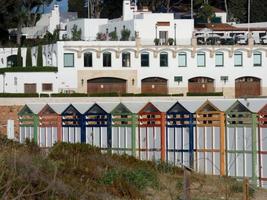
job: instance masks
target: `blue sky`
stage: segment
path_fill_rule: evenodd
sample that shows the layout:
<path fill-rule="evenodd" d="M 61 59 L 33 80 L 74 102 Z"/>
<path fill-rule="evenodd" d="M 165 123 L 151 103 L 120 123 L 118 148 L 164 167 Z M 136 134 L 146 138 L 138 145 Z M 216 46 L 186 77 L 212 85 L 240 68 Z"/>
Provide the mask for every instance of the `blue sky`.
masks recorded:
<path fill-rule="evenodd" d="M 55 3 L 57 3 L 60 7 L 60 11 L 65 12 L 67 12 L 68 8 L 68 0 L 62 0 L 58 2 L 55 0 L 53 1 L 51 5 L 45 8 L 45 12 L 49 12 Z"/>

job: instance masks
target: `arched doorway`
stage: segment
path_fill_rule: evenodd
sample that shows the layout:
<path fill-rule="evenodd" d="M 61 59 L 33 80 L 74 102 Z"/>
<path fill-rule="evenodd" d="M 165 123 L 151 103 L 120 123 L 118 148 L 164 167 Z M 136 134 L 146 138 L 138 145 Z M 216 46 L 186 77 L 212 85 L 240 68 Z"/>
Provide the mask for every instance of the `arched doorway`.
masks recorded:
<path fill-rule="evenodd" d="M 168 94 L 168 88 L 167 79 L 162 78 L 158 77 L 148 77 L 150 78 L 146 78 L 141 81 L 141 91 L 142 93 L 151 94 Z"/>
<path fill-rule="evenodd" d="M 214 92 L 215 90 L 214 83 L 214 79 L 207 77 L 195 77 L 188 80 L 188 91 L 191 93 L 207 93 Z"/>
<path fill-rule="evenodd" d="M 99 78 L 91 79 L 87 81 L 87 93 L 90 94 L 109 93 L 116 93 L 121 94 L 126 93 L 126 85 L 127 81 L 123 79 L 118 78 L 106 77 L 102 77 L 104 78 Z"/>
<path fill-rule="evenodd" d="M 17 65 L 17 55 L 11 55 L 7 57 L 7 67 L 16 67 Z M 21 63 L 23 63 L 23 59 L 21 56 Z M 21 67 L 20 65 L 19 67 Z"/>
<path fill-rule="evenodd" d="M 236 98 L 250 96 L 260 96 L 261 94 L 261 81 L 259 78 L 253 77 L 240 77 L 235 80 L 235 96 Z"/>

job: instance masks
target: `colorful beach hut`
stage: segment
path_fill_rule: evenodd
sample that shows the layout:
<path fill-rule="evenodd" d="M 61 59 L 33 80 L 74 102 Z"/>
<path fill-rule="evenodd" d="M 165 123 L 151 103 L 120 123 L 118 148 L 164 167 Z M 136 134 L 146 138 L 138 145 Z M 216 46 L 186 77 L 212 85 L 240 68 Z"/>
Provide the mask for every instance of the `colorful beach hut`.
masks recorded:
<path fill-rule="evenodd" d="M 136 114 L 131 112 L 123 103 L 120 103 L 113 109 L 111 113 L 112 123 L 112 153 L 125 154 L 136 156 L 136 138 L 137 120 L 137 116 Z"/>
<path fill-rule="evenodd" d="M 159 160 L 166 161 L 166 139 L 165 141 L 166 133 L 165 131 L 166 127 L 166 112 L 171 106 L 175 102 L 149 102 L 139 111 L 138 116 L 138 150 L 137 148 L 138 153 L 138 157 L 143 160 L 155 160 L 155 161 Z"/>
<path fill-rule="evenodd" d="M 262 187 L 267 188 L 267 101 L 264 102 L 265 105 L 259 110 L 258 115 L 258 149 L 259 155 L 258 153 L 259 165 L 259 186 Z"/>
<path fill-rule="evenodd" d="M 167 162 L 179 166 L 185 166 L 193 168 L 194 156 L 194 142 L 195 120 L 195 111 L 199 108 L 203 101 L 181 101 L 176 103 L 166 112 L 166 158 Z"/>
<path fill-rule="evenodd" d="M 138 116 L 137 114 L 140 109 L 145 105 L 145 103 L 135 102 L 126 102 L 122 103 L 121 101 L 111 112 L 112 122 L 112 152 L 115 153 L 122 154 L 126 154 L 134 156 L 136 156 L 136 139 L 138 128 Z"/>
<path fill-rule="evenodd" d="M 112 106 L 115 104 L 100 104 L 94 103 L 84 114 L 84 118 L 86 133 L 86 143 L 100 148 L 105 151 L 111 149 L 112 138 L 111 135 L 111 114 L 108 112 L 114 108 Z M 107 112 L 102 106 L 105 106 L 108 110 Z"/>
<path fill-rule="evenodd" d="M 226 159 L 227 167 L 226 171 L 228 176 L 232 176 L 237 178 L 241 178 L 248 177 L 252 180 L 254 184 L 257 184 L 257 174 L 258 169 L 257 152 L 257 113 L 255 113 L 249 109 L 251 102 L 245 101 L 242 102 L 238 100 L 226 111 L 226 155 Z"/>
<path fill-rule="evenodd" d="M 195 143 L 195 169 L 200 172 L 205 174 L 218 175 L 225 175 L 225 115 L 224 111 L 232 105 L 234 101 L 224 100 L 213 100 L 211 101 L 206 101 L 196 112 L 196 120 Z"/>
<path fill-rule="evenodd" d="M 20 134 L 19 138 L 21 143 L 25 142 L 25 139 L 33 140 L 37 145 L 38 139 L 38 114 L 39 112 L 43 107 L 45 105 L 41 104 L 27 104 L 22 108 L 18 114 L 19 118 Z"/>
<path fill-rule="evenodd" d="M 84 137 L 84 131 L 83 133 L 84 127 L 83 114 L 77 109 L 77 105 L 70 104 L 61 114 L 62 130 L 62 140 L 63 142 L 72 143 L 81 143 L 81 141 L 85 140 Z"/>
<path fill-rule="evenodd" d="M 63 141 L 62 140 L 62 129 L 61 114 L 65 109 L 68 105 L 66 104 L 46 104 L 38 114 L 39 118 L 39 122 L 38 127 L 39 131 L 38 132 L 38 145 L 41 147 L 51 147 L 57 142 Z"/>

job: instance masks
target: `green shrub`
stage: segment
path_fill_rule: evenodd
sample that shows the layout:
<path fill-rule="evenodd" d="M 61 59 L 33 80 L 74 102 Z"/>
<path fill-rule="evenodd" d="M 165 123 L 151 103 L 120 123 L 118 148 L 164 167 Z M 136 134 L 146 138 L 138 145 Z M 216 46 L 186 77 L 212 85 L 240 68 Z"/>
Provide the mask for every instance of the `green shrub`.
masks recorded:
<path fill-rule="evenodd" d="M 113 41 L 118 41 L 118 39 L 117 32 L 115 31 L 113 31 L 109 33 L 110 40 Z"/>
<path fill-rule="evenodd" d="M 4 68 L 0 68 L 0 74 L 8 73 L 25 72 L 57 72 L 58 70 L 58 68 L 56 67 L 47 66 L 43 67 L 37 66 L 39 67 L 20 67 Z"/>
<path fill-rule="evenodd" d="M 42 46 L 40 45 L 38 46 L 37 61 L 37 66 L 42 67 L 43 67 L 43 63 L 42 50 Z"/>
<path fill-rule="evenodd" d="M 23 65 L 23 60 L 21 54 L 21 47 L 18 47 L 17 58 L 16 62 L 16 66 L 22 67 Z"/>
<path fill-rule="evenodd" d="M 189 92 L 188 91 L 187 96 L 223 96 L 223 92 L 217 92 L 203 93 L 193 93 Z"/>
<path fill-rule="evenodd" d="M 42 93 L 41 92 L 40 97 L 49 97 L 49 94 L 46 94 Z"/>
<path fill-rule="evenodd" d="M 84 93 L 55 93 L 51 94 L 51 97 L 87 97 L 88 95 Z"/>
<path fill-rule="evenodd" d="M 39 97 L 39 95 L 37 93 L 33 94 L 19 93 L 0 93 L 0 98 L 13 98 L 11 97 L 16 98 L 20 98 L 35 97 Z"/>
<path fill-rule="evenodd" d="M 124 181 L 131 185 L 133 185 L 140 190 L 142 190 L 146 188 L 147 187 L 154 187 L 158 186 L 158 181 L 156 173 L 148 169 L 140 168 L 138 169 L 126 169 L 122 170 L 114 169 L 108 170 L 100 180 L 100 183 L 108 185 L 111 185 L 116 182 L 120 181 Z"/>
<path fill-rule="evenodd" d="M 27 48 L 26 59 L 26 66 L 28 67 L 32 67 L 32 60 L 31 47 L 29 47 Z"/>
<path fill-rule="evenodd" d="M 131 32 L 129 29 L 123 29 L 121 32 L 121 41 L 128 41 L 130 36 Z"/>

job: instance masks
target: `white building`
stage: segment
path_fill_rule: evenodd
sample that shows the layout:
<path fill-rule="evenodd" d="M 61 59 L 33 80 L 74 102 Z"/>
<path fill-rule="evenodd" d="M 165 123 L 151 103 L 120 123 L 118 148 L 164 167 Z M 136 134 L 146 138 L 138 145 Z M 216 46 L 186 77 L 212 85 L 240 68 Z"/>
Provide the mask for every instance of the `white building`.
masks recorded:
<path fill-rule="evenodd" d="M 253 37 L 248 37 L 246 45 L 223 45 L 219 44 L 209 45 L 199 45 L 193 33 L 193 20 L 175 20 L 172 14 L 139 13 L 131 4 L 130 8 L 133 13 L 116 20 L 92 19 L 71 22 L 67 25 L 75 24 L 84 29 L 84 39 L 89 41 L 60 41 L 55 44 L 43 46 L 43 60 L 44 66 L 58 66 L 58 72 L 8 72 L 0 74 L 0 92 L 23 93 L 42 93 L 73 92 L 94 94 L 99 93 L 155 93 L 166 94 L 207 93 L 222 92 L 224 96 L 230 97 L 251 96 L 267 96 L 267 81 L 265 77 L 267 73 L 267 47 L 261 44 L 254 44 Z M 118 34 L 124 27 L 135 32 L 134 41 L 94 41 L 90 39 L 96 33 L 107 28 L 109 31 L 117 28 Z M 0 48 L 0 69 L 12 65 L 12 57 L 16 56 L 17 49 Z M 177 43 L 172 45 L 163 42 L 159 45 L 154 45 L 153 41 L 155 37 L 160 38 L 161 31 L 166 32 L 165 36 L 177 37 Z M 37 50 L 35 46 L 32 50 L 33 65 L 36 65 Z M 26 49 L 22 49 L 23 62 L 25 66 Z"/>

